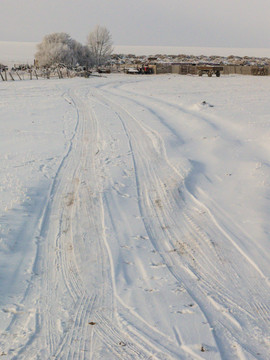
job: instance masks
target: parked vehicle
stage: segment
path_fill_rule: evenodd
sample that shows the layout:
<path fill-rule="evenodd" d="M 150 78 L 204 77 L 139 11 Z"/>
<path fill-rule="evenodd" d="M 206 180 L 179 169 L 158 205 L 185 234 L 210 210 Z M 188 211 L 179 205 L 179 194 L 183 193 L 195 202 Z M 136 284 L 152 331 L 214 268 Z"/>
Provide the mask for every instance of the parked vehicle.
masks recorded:
<path fill-rule="evenodd" d="M 198 75 L 201 76 L 204 74 L 206 74 L 209 76 L 207 77 L 212 77 L 213 73 L 214 74 L 218 77 L 220 77 L 221 71 L 223 71 L 223 67 L 222 66 L 218 66 L 214 65 L 213 66 L 209 65 L 199 65 L 201 66 L 197 66 Z"/>

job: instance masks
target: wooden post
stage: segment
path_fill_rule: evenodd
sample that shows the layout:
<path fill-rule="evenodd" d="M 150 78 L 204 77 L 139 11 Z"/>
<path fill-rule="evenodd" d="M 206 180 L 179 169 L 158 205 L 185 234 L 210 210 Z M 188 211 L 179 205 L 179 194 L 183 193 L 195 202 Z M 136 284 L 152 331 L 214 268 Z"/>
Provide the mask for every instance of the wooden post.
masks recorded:
<path fill-rule="evenodd" d="M 0 71 L 0 76 L 1 74 L 2 81 L 5 81 L 3 75 L 2 76 L 2 71 Z"/>
<path fill-rule="evenodd" d="M 7 81 L 7 72 L 5 68 L 4 72 L 5 70 L 5 81 Z"/>
<path fill-rule="evenodd" d="M 32 80 L 32 70 L 30 68 L 29 72 L 30 76 L 30 80 Z"/>
<path fill-rule="evenodd" d="M 59 69 L 58 67 L 59 75 L 59 79 L 63 79 L 63 74 L 60 67 Z"/>
<path fill-rule="evenodd" d="M 16 73 L 18 76 L 20 80 L 22 80 L 21 76 L 19 74 L 17 70 Z"/>

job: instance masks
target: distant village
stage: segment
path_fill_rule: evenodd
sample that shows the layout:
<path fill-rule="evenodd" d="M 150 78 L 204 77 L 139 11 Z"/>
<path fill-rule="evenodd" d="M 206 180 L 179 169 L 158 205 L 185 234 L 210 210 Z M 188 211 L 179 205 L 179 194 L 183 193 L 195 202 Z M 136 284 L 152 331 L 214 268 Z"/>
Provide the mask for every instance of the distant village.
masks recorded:
<path fill-rule="evenodd" d="M 247 56 L 242 57 L 238 56 L 231 55 L 227 57 L 212 55 L 214 56 L 210 56 L 200 55 L 200 56 L 180 54 L 178 55 L 165 55 L 159 54 L 152 56 L 138 56 L 131 54 L 126 55 L 122 54 L 113 54 L 110 59 L 111 63 L 115 65 L 135 64 L 152 63 L 165 63 L 170 64 L 179 63 L 202 64 L 225 65 L 231 65 L 254 66 L 270 66 L 270 58 L 251 57 Z"/>
<path fill-rule="evenodd" d="M 200 55 L 200 56 L 180 54 L 178 55 L 165 55 L 159 54 L 152 56 L 138 56 L 131 54 L 127 55 L 119 54 L 113 54 L 107 64 L 109 66 L 114 70 L 123 71 L 129 73 L 136 73 L 136 69 L 139 69 L 146 64 L 152 69 L 151 73 L 160 74 L 164 73 L 187 74 L 194 74 L 201 75 L 206 72 L 211 77 L 215 72 L 218 77 L 222 74 L 262 75 L 270 75 L 270 58 L 264 57 L 253 57 L 245 56 L 243 57 L 231 55 L 227 57 L 214 55 L 210 56 Z M 203 70 L 201 69 L 207 69 L 208 66 L 209 71 Z M 219 69 L 216 72 L 215 69 Z"/>

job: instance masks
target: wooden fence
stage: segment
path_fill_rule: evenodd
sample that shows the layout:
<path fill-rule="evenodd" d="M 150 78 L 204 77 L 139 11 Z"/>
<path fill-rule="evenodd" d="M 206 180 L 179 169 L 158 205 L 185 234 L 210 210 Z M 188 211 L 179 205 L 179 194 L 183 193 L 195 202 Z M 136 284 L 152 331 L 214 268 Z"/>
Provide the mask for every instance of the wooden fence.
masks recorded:
<path fill-rule="evenodd" d="M 58 79 L 78 77 L 88 77 L 91 75 L 91 71 L 80 69 L 70 69 L 61 67 L 57 67 L 45 69 L 29 68 L 13 68 L 10 70 L 4 66 L 0 66 L 0 81 L 30 80 L 37 79 L 35 80 L 42 79 L 52 79 L 50 78 Z"/>

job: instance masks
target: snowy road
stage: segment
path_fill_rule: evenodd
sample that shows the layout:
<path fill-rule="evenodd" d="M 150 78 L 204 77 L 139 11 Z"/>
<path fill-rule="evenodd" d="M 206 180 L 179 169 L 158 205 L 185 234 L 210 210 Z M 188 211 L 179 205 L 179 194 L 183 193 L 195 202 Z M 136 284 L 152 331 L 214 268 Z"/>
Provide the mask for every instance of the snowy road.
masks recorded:
<path fill-rule="evenodd" d="M 54 81 L 30 81 L 0 84 L 1 157 L 0 270 L 0 354 L 5 359 L 212 359 L 267 359 L 270 353 L 269 208 L 270 162 L 269 158 L 270 112 L 270 84 L 268 78 L 241 77 L 205 78 L 172 76 L 150 77 L 112 75 L 107 78 L 97 78 Z"/>

